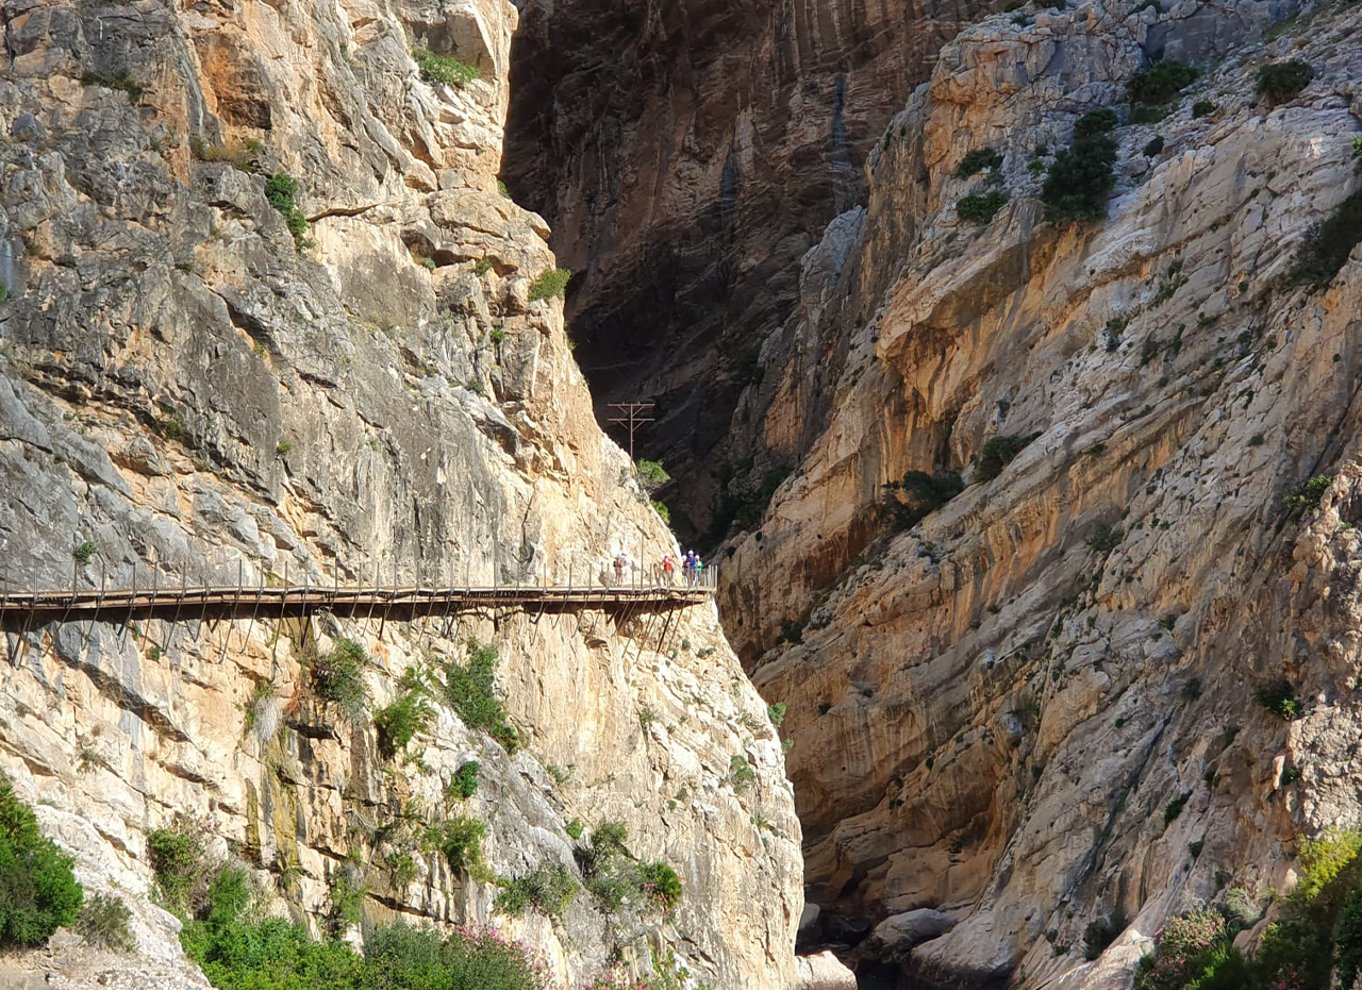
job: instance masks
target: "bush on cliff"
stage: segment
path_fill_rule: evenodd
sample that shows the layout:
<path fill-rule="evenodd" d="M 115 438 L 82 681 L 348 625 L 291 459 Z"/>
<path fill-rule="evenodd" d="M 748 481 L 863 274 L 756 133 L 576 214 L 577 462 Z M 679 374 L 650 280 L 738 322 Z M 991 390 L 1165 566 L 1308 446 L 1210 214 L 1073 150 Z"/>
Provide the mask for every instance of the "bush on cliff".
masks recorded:
<path fill-rule="evenodd" d="M 993 437 L 984 444 L 975 469 L 975 479 L 982 482 L 997 478 L 1007 464 L 1040 435 L 1039 432 L 1028 435 L 1001 435 Z"/>
<path fill-rule="evenodd" d="M 1358 192 L 1344 200 L 1329 218 L 1311 230 L 1301 248 L 1293 268 L 1293 276 L 1296 280 L 1316 285 L 1326 285 L 1332 282 L 1348 261 L 1354 248 L 1362 241 L 1362 192 Z"/>
<path fill-rule="evenodd" d="M 1197 78 L 1198 73 L 1195 68 L 1173 60 L 1160 60 L 1133 77 L 1128 86 L 1128 93 L 1131 103 L 1149 105 L 1163 104 L 1169 102 Z"/>
<path fill-rule="evenodd" d="M 965 154 L 957 166 L 953 173 L 956 178 L 967 178 L 981 171 L 987 170 L 994 171 L 1001 167 L 1004 159 L 1002 154 L 992 147 L 984 147 L 972 150 Z"/>
<path fill-rule="evenodd" d="M 208 905 L 205 919 L 188 923 L 180 934 L 185 952 L 200 965 L 212 985 L 223 990 L 546 990 L 546 981 L 528 949 L 490 927 L 463 925 L 445 937 L 433 928 L 394 924 L 376 928 L 366 936 L 363 956 L 342 940 L 313 940 L 305 927 L 280 918 L 262 918 L 251 901 L 227 892 Z"/>
<path fill-rule="evenodd" d="M 435 715 L 422 689 L 412 686 L 403 691 L 393 702 L 375 714 L 374 721 L 378 732 L 380 749 L 384 756 L 390 759 L 405 748 L 416 734 L 428 727 Z"/>
<path fill-rule="evenodd" d="M 1006 194 L 995 190 L 981 195 L 971 195 L 963 197 L 957 201 L 956 208 L 957 215 L 961 220 L 978 225 L 987 225 L 1009 200 Z"/>
<path fill-rule="evenodd" d="M 1259 71 L 1256 88 L 1259 96 L 1265 97 L 1274 104 L 1285 102 L 1300 93 L 1313 80 L 1313 71 L 1310 65 L 1299 60 L 1292 60 L 1282 63 L 1273 63 L 1265 66 Z"/>
<path fill-rule="evenodd" d="M 470 637 L 466 646 L 466 660 L 462 663 L 450 661 L 445 668 L 445 698 L 467 727 L 485 731 L 512 755 L 520 745 L 520 734 L 510 725 L 505 708 L 495 691 L 495 671 L 499 658 L 496 646 Z"/>
<path fill-rule="evenodd" d="M 364 721 L 369 702 L 368 691 L 363 679 L 363 667 L 367 656 L 362 646 L 351 640 L 343 638 L 337 640 L 330 653 L 313 659 L 310 664 L 312 687 L 318 696 L 338 706 L 346 719 L 353 725 Z"/>
<path fill-rule="evenodd" d="M 896 529 L 903 530 L 910 528 L 930 513 L 940 508 L 962 491 L 964 486 L 959 474 L 952 471 L 943 471 L 929 474 L 925 471 L 906 471 L 901 482 L 889 482 L 885 484 L 884 508 Z"/>
<path fill-rule="evenodd" d="M 418 67 L 422 79 L 428 83 L 461 86 L 479 78 L 480 72 L 476 67 L 466 64 L 451 56 L 439 55 L 424 47 L 417 47 L 412 51 L 412 56 Z"/>
<path fill-rule="evenodd" d="M 1105 218 L 1107 200 L 1115 185 L 1116 142 L 1108 135 L 1100 132 L 1080 138 L 1076 127 L 1074 143 L 1057 154 L 1049 169 L 1040 194 L 1047 207 L 1047 218 L 1058 220 L 1096 220 Z"/>
<path fill-rule="evenodd" d="M 72 871 L 72 859 L 41 833 L 34 811 L 16 797 L 9 779 L 0 774 L 0 950 L 42 946 L 57 928 L 75 921 L 82 904 L 83 892 Z"/>
<path fill-rule="evenodd" d="M 528 301 L 533 302 L 563 296 L 572 274 L 570 270 L 558 268 L 554 268 L 545 271 L 532 282 L 528 291 Z"/>

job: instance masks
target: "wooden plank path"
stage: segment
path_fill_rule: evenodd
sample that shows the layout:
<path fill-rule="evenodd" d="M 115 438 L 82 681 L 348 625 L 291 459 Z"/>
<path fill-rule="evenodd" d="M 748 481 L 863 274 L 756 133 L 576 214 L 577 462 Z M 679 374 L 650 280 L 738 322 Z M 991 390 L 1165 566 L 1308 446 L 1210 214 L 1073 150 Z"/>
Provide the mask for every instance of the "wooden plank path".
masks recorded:
<path fill-rule="evenodd" d="M 576 612 L 582 610 L 663 612 L 709 602 L 715 592 L 711 583 L 693 587 L 678 585 L 625 585 L 614 587 L 513 586 L 471 587 L 410 586 L 396 587 L 332 587 L 312 585 L 281 587 L 222 586 L 44 591 L 0 590 L 0 628 L 32 627 L 55 621 L 95 620 L 121 622 L 150 618 L 170 621 L 232 618 L 296 617 L 321 612 L 350 617 L 402 620 L 483 609 L 511 608 L 536 613 Z"/>

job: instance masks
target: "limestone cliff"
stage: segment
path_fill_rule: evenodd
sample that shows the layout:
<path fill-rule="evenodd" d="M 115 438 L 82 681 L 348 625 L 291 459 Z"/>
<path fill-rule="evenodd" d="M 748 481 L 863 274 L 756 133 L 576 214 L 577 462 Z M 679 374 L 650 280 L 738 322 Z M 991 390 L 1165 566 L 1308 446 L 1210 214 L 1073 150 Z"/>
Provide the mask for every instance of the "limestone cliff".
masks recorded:
<path fill-rule="evenodd" d="M 1352 4 L 1094 2 L 991 16 L 956 38 L 868 156 L 869 202 L 838 218 L 802 263 L 800 311 L 762 344 L 765 380 L 745 393 L 734 421 L 754 459 L 753 482 L 781 461 L 795 466 L 759 522 L 729 546 L 721 614 L 765 697 L 790 703 L 791 769 L 805 835 L 810 900 L 822 906 L 829 936 L 855 939 L 884 918 L 924 909 L 883 929 L 876 952 L 901 962 L 918 986 L 1126 986 L 1137 954 L 1165 917 L 1236 885 L 1261 892 L 1284 884 L 1296 837 L 1362 818 L 1351 753 L 1356 736 L 1359 605 L 1357 341 L 1362 272 L 1356 258 L 1316 285 L 1292 276 L 1312 234 L 1358 186 L 1352 143 L 1359 130 L 1362 14 Z M 1040 185 L 1084 112 L 1117 108 L 1115 191 L 1096 223 L 1046 223 Z M 964 490 L 906 528 L 883 487 L 910 472 L 963 473 Z M 1198 66 L 1201 76 L 1160 110 L 1131 112 L 1129 81 L 1159 56 Z M 1254 92 L 1260 68 L 1295 58 L 1314 74 L 1301 93 L 1271 100 Z M 1085 926 L 1122 913 L 1132 924 L 1098 962 L 1082 961 Z M 1308 713 L 1286 723 L 1254 702 L 1256 691 L 1286 681 Z M 991 222 L 969 223 L 956 203 L 996 190 L 1006 199 Z M 1021 450 L 1000 472 L 979 470 L 992 438 Z M 958 168 L 967 153 L 991 148 L 1001 156 L 992 174 Z M 1319 504 L 1287 497 L 1318 475 Z"/>
<path fill-rule="evenodd" d="M 554 262 L 543 221 L 497 192 L 513 7 L 502 0 L 214 0 L 210 2 L 5 0 L 0 100 L 0 567 L 7 588 L 202 583 L 544 582 L 593 579 L 617 548 L 654 555 L 674 545 L 617 447 L 601 436 L 564 334 L 560 303 L 529 288 Z M 120 889 L 136 907 L 137 959 L 89 960 L 75 947 L 8 963 L 7 978 L 139 986 L 201 985 L 178 952 L 172 917 L 147 903 L 146 831 L 184 815 L 202 824 L 220 851 L 243 859 L 292 916 L 314 922 L 332 908 L 329 891 L 340 869 L 359 870 L 366 924 L 386 918 L 490 919 L 496 889 L 422 856 L 412 878 L 387 870 L 395 826 L 418 828 L 450 812 L 444 786 L 462 762 L 480 760 L 483 783 L 462 810 L 486 822 L 488 868 L 509 877 L 552 862 L 576 871 L 568 821 L 626 823 L 633 853 L 675 866 L 686 892 L 673 916 L 614 917 L 580 894 L 559 923 L 534 913 L 504 923 L 530 940 L 562 983 L 583 983 L 617 956 L 646 969 L 650 951 L 668 952 L 712 987 L 783 988 L 793 976 L 792 937 L 800 903 L 799 830 L 776 736 L 707 606 L 675 618 L 484 613 L 411 623 L 336 619 L 57 624 L 7 631 L 0 698 L 0 765 L 78 858 L 87 887 Z M 498 686 L 524 744 L 514 756 L 443 708 L 404 761 L 383 756 L 370 721 L 349 724 L 311 691 L 305 662 L 344 637 L 362 646 L 371 708 L 391 701 L 403 670 L 461 656 L 470 635 L 500 648 Z"/>
<path fill-rule="evenodd" d="M 726 430 L 737 396 L 754 375 L 757 344 L 770 326 L 789 315 L 797 299 L 797 262 L 829 220 L 864 196 L 861 162 L 888 120 L 926 73 L 934 52 L 988 5 L 975 0 L 864 2 L 857 0 L 753 0 L 737 3 L 628 3 L 611 0 L 534 0 L 523 5 L 524 25 L 515 42 L 506 177 L 513 191 L 551 220 L 554 250 L 575 275 L 567 304 L 579 356 L 598 402 L 656 399 L 658 422 L 642 439 L 684 481 L 664 495 L 684 527 L 705 533 L 728 508 L 716 499 L 723 485 Z"/>

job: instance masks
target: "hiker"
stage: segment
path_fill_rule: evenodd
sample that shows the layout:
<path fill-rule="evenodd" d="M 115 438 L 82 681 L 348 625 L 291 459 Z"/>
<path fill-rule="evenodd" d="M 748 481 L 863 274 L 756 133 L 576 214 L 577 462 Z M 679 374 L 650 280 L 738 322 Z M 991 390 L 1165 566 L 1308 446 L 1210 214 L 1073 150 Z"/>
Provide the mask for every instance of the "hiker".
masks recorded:
<path fill-rule="evenodd" d="M 675 563 L 673 557 L 669 553 L 664 555 L 661 562 L 661 567 L 663 579 L 666 585 L 670 587 L 674 584 Z"/>
<path fill-rule="evenodd" d="M 619 585 L 623 584 L 624 576 L 624 572 L 627 562 L 625 554 L 622 551 L 616 554 L 613 563 L 616 584 Z"/>
<path fill-rule="evenodd" d="M 693 551 L 688 551 L 682 558 L 683 583 L 687 586 L 691 585 L 692 572 Z"/>
<path fill-rule="evenodd" d="M 694 560 L 692 569 L 696 586 L 703 586 L 703 581 L 704 563 L 697 555 Z"/>

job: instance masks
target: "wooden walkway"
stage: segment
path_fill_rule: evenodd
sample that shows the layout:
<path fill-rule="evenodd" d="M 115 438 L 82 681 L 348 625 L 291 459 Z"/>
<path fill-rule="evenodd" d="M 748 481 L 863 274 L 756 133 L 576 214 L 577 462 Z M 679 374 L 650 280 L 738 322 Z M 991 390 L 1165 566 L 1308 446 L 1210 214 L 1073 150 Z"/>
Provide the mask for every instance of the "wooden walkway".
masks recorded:
<path fill-rule="evenodd" d="M 404 620 L 429 616 L 447 616 L 474 610 L 516 609 L 533 613 L 554 613 L 599 610 L 609 612 L 663 612 L 709 602 L 715 591 L 710 584 L 689 588 L 678 582 L 677 586 L 565 587 L 504 586 L 494 587 L 367 587 L 355 588 L 304 586 L 281 587 L 217 586 L 64 591 L 14 591 L 0 587 L 0 629 L 32 628 L 51 622 L 94 620 L 125 623 L 136 619 L 189 620 L 295 617 L 321 612 L 347 617 Z"/>

